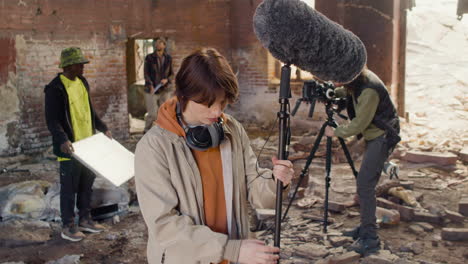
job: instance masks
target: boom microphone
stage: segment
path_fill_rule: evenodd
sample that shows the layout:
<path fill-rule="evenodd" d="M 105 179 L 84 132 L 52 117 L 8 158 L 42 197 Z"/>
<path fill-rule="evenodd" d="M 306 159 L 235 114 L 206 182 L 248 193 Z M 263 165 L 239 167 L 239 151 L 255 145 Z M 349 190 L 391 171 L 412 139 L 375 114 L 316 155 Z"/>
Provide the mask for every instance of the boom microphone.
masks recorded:
<path fill-rule="evenodd" d="M 362 70 L 366 63 L 367 57 L 365 46 L 358 37 L 338 24 L 332 21 L 300 0 L 264 0 L 257 8 L 253 21 L 255 34 L 264 47 L 268 49 L 273 56 L 284 63 L 293 64 L 300 68 L 309 72 L 323 81 L 332 81 L 340 83 L 347 83 L 353 80 Z"/>

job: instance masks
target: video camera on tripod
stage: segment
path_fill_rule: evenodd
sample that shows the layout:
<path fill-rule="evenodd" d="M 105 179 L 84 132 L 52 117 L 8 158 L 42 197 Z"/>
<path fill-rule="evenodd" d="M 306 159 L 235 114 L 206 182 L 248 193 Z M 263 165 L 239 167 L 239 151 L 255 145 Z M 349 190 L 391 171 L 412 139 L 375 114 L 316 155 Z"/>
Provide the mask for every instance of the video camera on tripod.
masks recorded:
<path fill-rule="evenodd" d="M 294 108 L 291 114 L 294 116 L 299 108 L 302 102 L 310 103 L 308 117 L 312 117 L 315 109 L 315 105 L 316 101 L 323 102 L 327 105 L 336 105 L 337 107 L 335 112 L 342 118 L 347 119 L 347 117 L 339 114 L 340 111 L 345 108 L 345 98 L 337 98 L 335 92 L 335 86 L 330 82 L 325 82 L 321 83 L 315 80 L 309 80 L 305 81 L 302 89 L 302 97 L 298 99 Z"/>
<path fill-rule="evenodd" d="M 313 116 L 316 101 L 324 103 L 327 119 L 323 124 L 318 134 L 302 171 L 298 182 L 284 214 L 283 215 L 282 221 L 284 221 L 300 186 L 303 179 L 308 173 L 310 165 L 319 147 L 321 139 L 324 135 L 326 126 L 337 127 L 337 124 L 333 116 L 336 114 L 345 119 L 349 119 L 345 116 L 339 113 L 346 107 L 346 99 L 335 95 L 335 86 L 331 83 L 327 82 L 321 83 L 314 80 L 304 82 L 302 93 L 302 98 L 298 99 L 295 107 L 292 112 L 293 117 L 303 101 L 310 103 L 309 118 Z M 325 168 L 326 172 L 325 181 L 325 193 L 324 212 L 323 229 L 325 233 L 327 232 L 328 218 L 328 206 L 330 182 L 332 146 L 332 138 L 327 136 L 326 151 L 326 160 Z M 350 154 L 345 142 L 342 138 L 338 138 L 348 163 L 349 164 L 354 176 L 357 177 L 358 172 L 355 168 Z"/>

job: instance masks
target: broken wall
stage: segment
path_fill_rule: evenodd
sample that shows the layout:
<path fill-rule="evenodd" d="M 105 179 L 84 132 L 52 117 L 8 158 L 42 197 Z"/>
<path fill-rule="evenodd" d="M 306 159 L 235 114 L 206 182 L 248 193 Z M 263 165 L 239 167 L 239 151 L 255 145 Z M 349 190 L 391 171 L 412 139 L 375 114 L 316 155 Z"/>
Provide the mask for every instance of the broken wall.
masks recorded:
<path fill-rule="evenodd" d="M 181 59 L 200 46 L 211 46 L 216 48 L 230 60 L 239 79 L 241 100 L 229 111 L 240 119 L 252 121 L 263 117 L 262 112 L 275 102 L 275 97 L 263 97 L 267 87 L 266 65 L 267 51 L 262 48 L 254 36 L 251 22 L 253 13 L 260 0 L 206 0 L 202 1 L 180 0 L 143 0 L 139 1 L 121 0 L 72 0 L 68 1 L 52 0 L 20 0 L 16 1 L 0 0 L 0 46 L 1 50 L 0 85 L 0 156 L 40 152 L 51 146 L 51 138 L 45 124 L 43 88 L 62 70 L 58 68 L 60 52 L 65 47 L 80 46 L 91 62 L 85 66 L 84 75 L 90 83 L 93 103 L 98 113 L 109 126 L 116 139 L 126 138 L 129 134 L 127 101 L 126 58 L 126 43 L 128 39 L 153 38 L 159 36 L 166 36 L 171 43 L 175 71 L 180 66 Z"/>
<path fill-rule="evenodd" d="M 11 148 L 17 148 L 19 139 L 15 132 L 17 125 L 17 121 L 19 113 L 19 101 L 18 92 L 16 88 L 16 70 L 15 63 L 16 57 L 15 40 L 6 38 L 0 38 L 0 100 L 0 135 L 6 135 L 4 136 L 0 136 L 0 149 L 5 149 L 11 146 Z"/>

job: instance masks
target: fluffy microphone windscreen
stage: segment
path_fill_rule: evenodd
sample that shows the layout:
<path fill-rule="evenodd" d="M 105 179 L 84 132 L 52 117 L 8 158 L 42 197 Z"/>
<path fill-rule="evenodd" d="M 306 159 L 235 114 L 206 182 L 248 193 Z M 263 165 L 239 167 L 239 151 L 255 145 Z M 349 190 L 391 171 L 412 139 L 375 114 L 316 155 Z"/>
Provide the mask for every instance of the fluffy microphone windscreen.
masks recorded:
<path fill-rule="evenodd" d="M 351 82 L 361 71 L 366 63 L 367 57 L 365 46 L 358 37 L 338 24 L 332 21 L 300 0 L 264 0 L 257 8 L 253 21 L 255 33 L 262 44 L 274 57 L 283 62 L 293 64 L 300 68 L 309 72 L 320 79 L 326 81 L 333 81 L 341 83 Z"/>

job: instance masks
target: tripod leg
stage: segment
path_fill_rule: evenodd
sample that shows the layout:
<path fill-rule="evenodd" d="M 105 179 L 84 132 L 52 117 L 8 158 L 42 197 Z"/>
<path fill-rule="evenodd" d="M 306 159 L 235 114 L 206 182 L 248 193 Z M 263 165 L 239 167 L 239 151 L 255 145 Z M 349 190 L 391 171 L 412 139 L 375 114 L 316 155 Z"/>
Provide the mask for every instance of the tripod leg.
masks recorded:
<path fill-rule="evenodd" d="M 323 232 L 327 234 L 328 216 L 328 210 L 329 190 L 330 185 L 331 177 L 330 179 L 331 165 L 332 145 L 332 139 L 331 137 L 327 137 L 326 150 L 326 165 L 325 190 L 324 213 L 324 223 Z"/>
<path fill-rule="evenodd" d="M 305 165 L 302 171 L 298 182 L 295 188 L 295 190 L 292 197 L 291 198 L 283 216 L 282 221 L 283 222 L 284 221 L 291 206 L 296 196 L 298 189 L 301 184 L 303 179 L 308 172 L 308 169 L 312 161 L 315 157 L 315 154 L 318 149 L 321 140 L 324 134 L 327 123 L 324 123 L 321 128 L 317 137 L 314 143 L 314 145 L 308 157 Z"/>
<path fill-rule="evenodd" d="M 345 154 L 347 161 L 350 166 L 355 177 L 356 179 L 358 174 L 358 173 L 354 166 L 354 164 L 351 157 L 350 153 L 344 141 L 344 139 L 340 138 L 338 138 L 342 148 Z"/>

